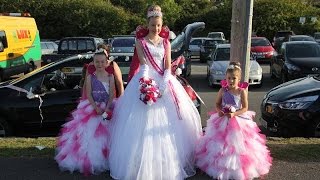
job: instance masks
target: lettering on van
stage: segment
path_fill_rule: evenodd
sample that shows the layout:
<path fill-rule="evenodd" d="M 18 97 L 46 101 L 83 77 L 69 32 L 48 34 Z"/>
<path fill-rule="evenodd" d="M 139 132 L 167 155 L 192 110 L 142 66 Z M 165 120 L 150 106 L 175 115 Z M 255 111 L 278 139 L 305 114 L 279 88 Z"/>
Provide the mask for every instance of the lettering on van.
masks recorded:
<path fill-rule="evenodd" d="M 16 30 L 17 38 L 20 40 L 26 39 L 30 39 L 31 41 L 31 35 L 30 30 L 26 30 L 20 29 L 22 30 Z"/>

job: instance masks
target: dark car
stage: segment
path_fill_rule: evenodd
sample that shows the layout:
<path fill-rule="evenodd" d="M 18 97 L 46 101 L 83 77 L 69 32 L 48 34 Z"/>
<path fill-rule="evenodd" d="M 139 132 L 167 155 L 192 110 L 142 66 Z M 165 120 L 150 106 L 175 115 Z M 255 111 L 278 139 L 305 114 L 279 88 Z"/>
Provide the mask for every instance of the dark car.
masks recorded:
<path fill-rule="evenodd" d="M 267 128 L 269 134 L 272 135 L 288 137 L 291 136 L 311 136 L 320 137 L 320 75 L 316 75 L 314 76 L 310 76 L 293 80 L 275 87 L 268 92 L 263 99 L 261 105 L 261 111 L 262 117 L 261 122 L 264 127 Z"/>
<path fill-rule="evenodd" d="M 272 58 L 271 63 L 270 72 L 272 78 L 276 77 L 282 80 L 282 82 L 307 76 L 307 75 L 318 74 L 320 73 L 320 46 L 317 42 L 307 41 L 293 41 L 289 42 L 285 42 L 282 46 L 280 52 Z"/>
<path fill-rule="evenodd" d="M 23 136 L 29 136 L 56 135 L 60 129 L 77 105 L 81 96 L 81 91 L 79 85 L 81 79 L 83 65 L 89 63 L 93 60 L 93 53 L 87 53 L 69 57 L 55 62 L 50 63 L 25 75 L 13 80 L 0 83 L 0 136 L 8 136 L 12 135 Z M 204 27 L 204 23 L 200 22 L 188 25 L 184 31 L 178 36 L 177 41 L 172 47 L 172 57 L 175 59 L 182 55 L 188 48 L 191 36 L 195 31 Z M 122 71 L 124 81 L 127 80 L 128 71 L 124 70 L 129 68 L 131 57 L 119 55 L 115 60 Z M 200 110 L 200 100 L 186 81 L 177 77 L 199 110 Z"/>
<path fill-rule="evenodd" d="M 75 56 L 51 63 L 35 70 L 25 75 L 11 81 L 7 81 L 0 84 L 0 136 L 17 135 L 40 135 L 43 133 L 47 135 L 56 135 L 61 126 L 65 122 L 71 111 L 75 109 L 79 100 L 81 94 L 79 85 L 83 65 L 92 61 L 92 54 Z M 29 99 L 26 92 L 30 92 L 37 96 L 35 97 L 29 96 Z"/>
<path fill-rule="evenodd" d="M 290 36 L 288 41 L 316 41 L 313 37 L 306 35 L 294 35 Z"/>
<path fill-rule="evenodd" d="M 277 52 L 278 52 L 283 42 L 287 42 L 288 41 L 290 36 L 296 34 L 292 31 L 288 30 L 284 30 L 276 32 L 275 37 L 274 35 L 272 44 Z"/>
<path fill-rule="evenodd" d="M 203 43 L 200 48 L 200 62 L 208 62 L 206 61 L 211 58 L 209 56 L 215 49 L 217 44 L 224 44 L 225 42 L 226 41 L 222 39 L 218 39 L 208 38 L 209 39 L 204 39 Z"/>
<path fill-rule="evenodd" d="M 118 53 L 132 53 L 134 52 L 135 42 L 135 37 L 132 35 L 127 35 L 129 36 L 124 35 L 122 36 L 113 36 L 111 43 L 111 52 Z"/>

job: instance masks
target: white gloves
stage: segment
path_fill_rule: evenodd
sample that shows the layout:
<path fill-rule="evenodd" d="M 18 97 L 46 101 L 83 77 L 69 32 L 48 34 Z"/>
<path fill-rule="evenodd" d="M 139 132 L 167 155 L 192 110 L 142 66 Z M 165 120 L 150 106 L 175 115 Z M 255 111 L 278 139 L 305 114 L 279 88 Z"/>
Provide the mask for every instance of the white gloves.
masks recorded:
<path fill-rule="evenodd" d="M 144 64 L 140 66 L 140 70 L 142 73 L 142 77 L 145 77 L 143 78 L 148 77 L 149 77 L 148 70 L 149 70 L 149 66 L 146 64 Z"/>
<path fill-rule="evenodd" d="M 162 94 L 166 91 L 169 81 L 171 73 L 171 70 L 167 69 L 165 71 L 164 70 L 163 81 L 160 85 L 159 89 L 161 94 Z"/>

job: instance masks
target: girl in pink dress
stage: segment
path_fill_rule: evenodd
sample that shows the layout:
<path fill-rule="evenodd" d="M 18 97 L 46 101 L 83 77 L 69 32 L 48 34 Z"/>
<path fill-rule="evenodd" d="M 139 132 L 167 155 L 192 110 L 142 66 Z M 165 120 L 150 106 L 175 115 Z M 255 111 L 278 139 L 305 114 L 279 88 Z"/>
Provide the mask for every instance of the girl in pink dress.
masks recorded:
<path fill-rule="evenodd" d="M 219 90 L 216 102 L 216 108 L 217 112 L 213 113 L 207 122 L 205 133 L 201 138 L 196 149 L 196 163 L 199 168 L 215 179 L 230 179 L 243 180 L 252 179 L 267 174 L 270 168 L 272 159 L 266 145 L 266 139 L 264 135 L 260 134 L 260 130 L 257 125 L 253 120 L 255 113 L 251 111 L 248 111 L 247 83 L 240 83 L 241 75 L 241 69 L 239 63 L 231 62 L 227 69 L 226 80 L 222 82 L 222 88 Z"/>
<path fill-rule="evenodd" d="M 109 169 L 108 160 L 110 141 L 109 122 L 107 119 L 111 119 L 111 107 L 114 96 L 115 83 L 114 82 L 114 76 L 106 71 L 105 68 L 107 62 L 107 58 L 104 52 L 94 54 L 94 61 L 95 71 L 88 75 L 86 78 L 85 86 L 86 98 L 81 99 L 76 110 L 72 114 L 72 120 L 64 124 L 58 139 L 56 151 L 57 151 L 55 158 L 61 170 L 67 170 L 71 172 L 78 171 L 86 175 L 99 173 Z"/>

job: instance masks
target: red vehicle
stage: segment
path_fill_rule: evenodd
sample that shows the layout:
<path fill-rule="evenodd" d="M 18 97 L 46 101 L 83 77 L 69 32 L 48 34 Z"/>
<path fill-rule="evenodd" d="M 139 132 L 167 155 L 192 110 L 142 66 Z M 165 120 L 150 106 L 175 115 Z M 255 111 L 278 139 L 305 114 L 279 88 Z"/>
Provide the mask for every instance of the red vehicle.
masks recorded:
<path fill-rule="evenodd" d="M 252 55 L 256 58 L 257 62 L 265 62 L 269 63 L 275 51 L 273 47 L 268 39 L 264 37 L 252 37 L 251 40 L 251 49 Z"/>

